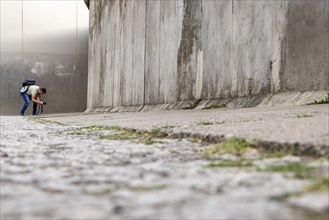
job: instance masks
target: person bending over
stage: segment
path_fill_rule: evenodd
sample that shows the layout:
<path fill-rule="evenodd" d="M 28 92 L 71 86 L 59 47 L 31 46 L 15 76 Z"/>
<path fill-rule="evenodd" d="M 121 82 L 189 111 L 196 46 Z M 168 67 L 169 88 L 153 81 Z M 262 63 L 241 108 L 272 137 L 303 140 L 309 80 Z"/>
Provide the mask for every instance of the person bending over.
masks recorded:
<path fill-rule="evenodd" d="M 19 115 L 22 116 L 24 116 L 24 114 L 30 103 L 30 99 L 33 103 L 33 108 L 32 115 L 36 115 L 37 109 L 37 104 L 42 105 L 45 103 L 40 100 L 40 96 L 46 93 L 46 88 L 39 88 L 41 87 L 34 85 L 30 85 L 27 90 L 23 87 L 21 90 L 21 97 L 23 98 L 24 102 L 24 104 L 21 110 Z M 25 90 L 27 91 L 24 91 Z"/>

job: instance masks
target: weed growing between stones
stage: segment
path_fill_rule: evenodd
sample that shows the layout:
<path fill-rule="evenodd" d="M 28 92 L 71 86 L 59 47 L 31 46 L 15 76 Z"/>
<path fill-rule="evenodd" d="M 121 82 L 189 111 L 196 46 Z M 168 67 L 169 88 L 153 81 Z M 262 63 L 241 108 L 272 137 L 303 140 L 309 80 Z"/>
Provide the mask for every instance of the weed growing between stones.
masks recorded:
<path fill-rule="evenodd" d="M 319 179 L 317 179 L 314 183 L 307 187 L 306 186 L 306 191 L 309 192 L 326 191 L 328 191 L 329 189 L 329 177 L 327 176 L 328 177 L 323 177 Z"/>
<path fill-rule="evenodd" d="M 195 143 L 202 143 L 202 137 L 195 135 L 192 136 L 187 138 L 190 142 Z"/>
<path fill-rule="evenodd" d="M 313 103 L 308 103 L 307 105 L 322 104 L 328 104 L 329 102 L 329 92 L 326 97 L 323 99 L 319 101 L 315 100 L 314 101 Z"/>
<path fill-rule="evenodd" d="M 114 190 L 111 188 L 105 188 L 105 189 L 98 191 L 91 192 L 87 192 L 87 194 L 94 196 L 108 196 L 113 193 Z"/>
<path fill-rule="evenodd" d="M 251 160 L 243 159 L 239 159 L 241 160 L 229 160 L 215 161 L 211 161 L 208 166 L 209 167 L 213 168 L 214 167 L 249 167 L 253 166 L 253 164 Z"/>
<path fill-rule="evenodd" d="M 159 184 L 161 185 L 152 185 L 136 186 L 126 186 L 126 188 L 132 191 L 140 192 L 144 192 L 156 190 L 162 190 L 167 188 L 168 186 L 164 184 Z"/>
<path fill-rule="evenodd" d="M 235 154 L 240 155 L 249 150 L 251 149 L 249 148 L 253 148 L 256 146 L 252 143 L 241 139 L 235 138 L 230 138 L 218 144 L 209 146 L 209 147 L 205 149 L 204 154 L 205 157 L 207 158 L 211 158 L 216 156 L 220 154 Z"/>
<path fill-rule="evenodd" d="M 299 114 L 298 113 L 297 118 L 301 118 L 312 117 L 312 115 L 306 114 Z"/>
<path fill-rule="evenodd" d="M 296 163 L 292 163 L 283 165 L 272 165 L 266 168 L 265 171 L 274 172 L 280 172 L 284 174 L 289 174 L 290 172 L 293 176 L 293 177 L 301 179 L 308 179 L 312 177 L 312 174 L 315 169 L 313 167 L 309 167 L 300 163 L 294 162 Z"/>
<path fill-rule="evenodd" d="M 116 126 L 109 127 L 107 126 L 90 126 L 86 127 L 82 127 L 77 129 L 70 133 L 70 134 L 77 135 L 89 134 L 94 134 L 98 136 L 102 139 L 113 140 L 128 140 L 133 141 L 137 143 L 141 143 L 143 144 L 150 145 L 161 142 L 154 140 L 154 138 L 158 137 L 160 132 L 160 129 L 154 129 L 150 131 L 139 131 L 135 129 L 127 128 L 123 128 Z M 103 134 L 101 133 L 105 131 L 113 132 L 109 134 Z"/>
<path fill-rule="evenodd" d="M 211 105 L 207 107 L 201 108 L 204 110 L 209 109 L 213 109 L 226 108 L 226 105 L 224 104 L 219 104 L 221 105 L 217 104 L 213 104 L 215 105 Z"/>
<path fill-rule="evenodd" d="M 213 121 L 215 122 L 211 121 L 203 121 L 198 124 L 200 125 L 208 126 L 211 125 L 220 125 L 226 123 L 223 121 Z"/>
<path fill-rule="evenodd" d="M 160 128 L 165 129 L 171 129 L 177 127 L 173 125 L 167 125 Z"/>
<path fill-rule="evenodd" d="M 182 108 L 182 109 L 186 110 L 191 109 L 195 109 L 197 106 L 201 101 L 201 99 L 197 99 L 199 100 L 195 100 L 190 106 Z"/>
<path fill-rule="evenodd" d="M 269 150 L 261 147 L 260 152 L 263 156 L 263 157 L 268 158 L 279 158 L 290 155 L 294 156 L 298 156 L 299 154 L 298 150 L 294 148 L 290 149 L 286 149 L 278 150 L 279 149 L 273 150 Z"/>
<path fill-rule="evenodd" d="M 39 118 L 35 118 L 35 117 L 30 116 L 28 117 L 27 118 L 27 119 L 33 121 L 37 122 L 41 124 L 50 125 L 65 126 L 66 126 L 68 125 L 63 123 L 47 120 Z"/>

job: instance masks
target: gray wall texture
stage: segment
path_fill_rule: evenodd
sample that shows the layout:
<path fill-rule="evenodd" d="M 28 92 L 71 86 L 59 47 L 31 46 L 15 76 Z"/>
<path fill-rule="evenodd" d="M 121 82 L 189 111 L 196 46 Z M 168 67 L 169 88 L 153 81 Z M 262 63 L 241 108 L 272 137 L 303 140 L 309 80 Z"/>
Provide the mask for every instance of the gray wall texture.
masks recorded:
<path fill-rule="evenodd" d="M 90 2 L 89 61 L 88 99 L 87 104 L 89 109 L 108 107 L 154 105 L 201 99 L 207 100 L 254 96 L 292 91 L 312 91 L 329 90 L 329 49 L 329 0 L 290 1 L 284 0 L 227 0 L 223 1 L 203 0 L 177 0 L 173 1 L 151 0 L 95 0 Z"/>

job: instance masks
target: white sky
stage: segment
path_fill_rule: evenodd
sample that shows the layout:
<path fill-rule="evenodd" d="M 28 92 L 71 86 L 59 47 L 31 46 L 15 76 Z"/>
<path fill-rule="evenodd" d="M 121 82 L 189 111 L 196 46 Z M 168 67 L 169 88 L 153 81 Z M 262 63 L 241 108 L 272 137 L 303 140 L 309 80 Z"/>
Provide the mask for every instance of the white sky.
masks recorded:
<path fill-rule="evenodd" d="M 47 36 L 55 35 L 65 31 L 68 34 L 68 32 L 76 33 L 77 23 L 80 31 L 88 29 L 89 18 L 88 17 L 89 12 L 83 0 L 6 0 L 0 0 L 1 11 L 0 9 L 1 27 L 0 31 L 1 39 L 1 51 L 13 50 L 17 50 L 21 44 L 22 38 L 24 35 L 24 41 L 27 42 L 34 38 L 47 38 Z M 22 35 L 22 29 L 25 33 Z"/>

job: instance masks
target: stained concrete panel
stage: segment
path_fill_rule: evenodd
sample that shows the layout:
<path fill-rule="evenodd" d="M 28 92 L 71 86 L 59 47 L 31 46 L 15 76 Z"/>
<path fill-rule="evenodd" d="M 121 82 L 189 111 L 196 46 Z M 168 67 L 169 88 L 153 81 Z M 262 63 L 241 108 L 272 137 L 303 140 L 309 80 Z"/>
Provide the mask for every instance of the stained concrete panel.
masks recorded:
<path fill-rule="evenodd" d="M 178 89 L 177 86 L 177 52 L 179 48 L 181 39 L 182 25 L 183 18 L 184 2 L 181 0 L 175 1 L 161 1 L 160 14 L 160 81 L 159 96 L 158 103 L 175 103 L 177 100 Z"/>
<path fill-rule="evenodd" d="M 123 65 L 122 80 L 123 80 L 122 85 L 122 106 L 137 105 L 142 105 L 144 100 L 144 65 L 145 43 L 145 19 L 146 1 L 140 0 L 142 1 L 127 1 L 127 9 L 126 18 L 124 22 L 124 57 L 122 61 Z"/>
<path fill-rule="evenodd" d="M 281 76 L 282 91 L 291 91 L 296 90 L 300 91 L 315 90 L 328 90 L 329 88 L 329 36 L 329 4 L 327 0 L 310 1 L 290 1 L 288 4 L 289 11 L 286 15 L 287 19 L 287 24 L 285 34 L 285 44 L 283 49 L 284 51 L 285 60 Z"/>
<path fill-rule="evenodd" d="M 99 94 L 99 89 L 100 85 L 98 85 L 99 81 L 100 56 L 99 51 L 98 53 L 96 52 L 100 50 L 99 49 L 101 43 L 98 37 L 98 32 L 100 24 L 96 21 L 98 21 L 98 17 L 100 17 L 99 13 L 96 7 L 99 2 L 100 1 L 91 1 L 90 4 L 90 21 L 89 44 L 89 52 L 90 54 L 88 64 L 89 62 L 88 69 L 88 91 L 87 98 L 88 96 L 87 107 L 90 108 L 99 105 L 98 101 L 97 103 L 97 98 Z M 101 104 L 100 104 L 101 107 L 103 105 Z"/>
<path fill-rule="evenodd" d="M 202 1 L 202 30 L 203 56 L 203 66 L 202 89 L 202 99 L 214 99 L 224 97 L 229 97 L 231 94 L 231 90 L 235 91 L 237 89 L 232 87 L 232 79 L 233 81 L 232 68 L 233 49 L 232 40 L 232 1 Z"/>
<path fill-rule="evenodd" d="M 114 23 L 114 29 L 112 30 L 114 33 L 114 61 L 113 84 L 113 107 L 117 106 L 121 106 L 122 102 L 122 95 L 121 91 L 122 85 L 123 65 L 122 63 L 124 59 L 123 55 L 124 55 L 125 46 L 123 41 L 124 37 L 124 27 L 123 23 L 126 16 L 127 10 L 125 5 L 124 2 L 114 1 L 113 0 L 110 14 L 113 14 L 114 20 L 111 22 Z"/>
<path fill-rule="evenodd" d="M 102 58 L 103 64 L 104 66 L 102 70 L 103 79 L 104 89 L 104 91 L 102 103 L 104 107 L 111 106 L 113 105 L 113 84 L 114 68 L 115 46 L 115 37 L 114 39 L 115 31 L 114 33 L 115 24 L 112 22 L 115 18 L 115 13 L 113 7 L 111 6 L 113 2 L 107 1 L 104 7 L 103 11 L 103 15 L 106 20 L 102 28 L 106 33 L 104 34 L 105 38 L 103 40 Z"/>
<path fill-rule="evenodd" d="M 272 5 L 271 1 L 234 1 L 233 8 L 233 32 L 234 38 L 233 43 L 236 47 L 234 64 L 237 77 L 237 96 L 244 96 L 270 92 L 271 64 L 272 38 L 272 11 L 271 9 Z"/>
<path fill-rule="evenodd" d="M 178 100 L 194 100 L 196 93 L 196 83 L 198 64 L 198 55 L 202 49 L 201 36 L 202 12 L 202 1 L 191 1 L 185 0 L 184 5 L 181 39 L 177 55 L 177 73 L 178 81 L 177 79 L 178 95 Z"/>
<path fill-rule="evenodd" d="M 153 105 L 158 104 L 159 93 L 160 73 L 160 12 L 160 8 L 161 0 L 147 0 L 146 23 L 146 30 L 145 67 L 145 105 Z"/>

